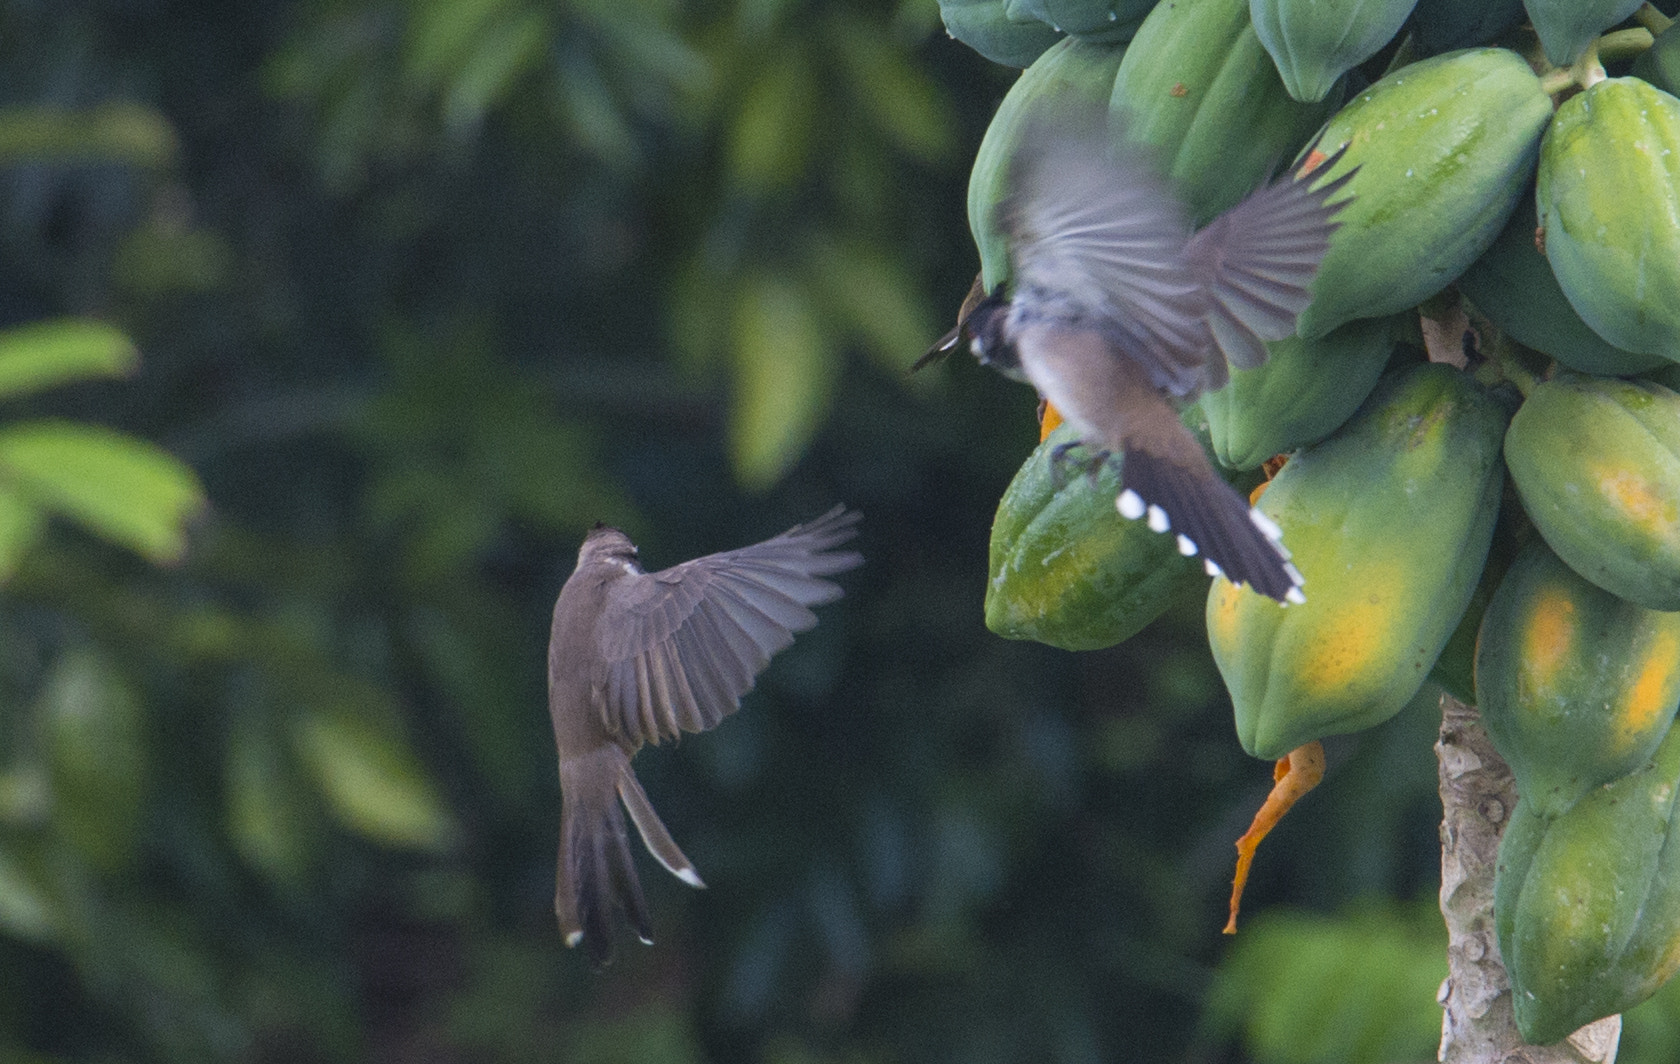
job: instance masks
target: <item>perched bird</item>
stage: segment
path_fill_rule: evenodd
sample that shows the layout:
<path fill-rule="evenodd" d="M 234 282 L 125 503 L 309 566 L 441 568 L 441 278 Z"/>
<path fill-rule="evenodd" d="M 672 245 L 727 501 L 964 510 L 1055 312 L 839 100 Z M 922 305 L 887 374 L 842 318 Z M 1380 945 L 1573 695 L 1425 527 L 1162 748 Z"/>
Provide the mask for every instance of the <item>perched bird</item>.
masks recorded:
<path fill-rule="evenodd" d="M 582 944 L 596 967 L 611 959 L 613 907 L 621 909 L 644 944 L 653 942 L 648 911 L 630 853 L 623 810 L 627 809 L 645 845 L 664 867 L 694 888 L 705 885 L 653 810 L 629 763 L 641 745 L 709 729 L 733 711 L 772 657 L 818 620 L 808 607 L 838 599 L 842 589 L 823 577 L 853 569 L 863 561 L 857 553 L 833 551 L 855 535 L 859 513 L 837 506 L 821 517 L 756 545 L 706 556 L 653 573 L 641 570 L 635 545 L 618 529 L 599 525 L 584 539 L 576 567 L 555 603 L 548 660 L 549 705 L 558 750 L 562 803 L 555 909 L 567 946 Z"/>
<path fill-rule="evenodd" d="M 1353 174 L 1313 186 L 1303 167 L 1258 190 L 1197 232 L 1143 148 L 1126 142 L 1123 128 L 1038 119 L 1029 124 L 1013 161 L 1001 214 L 1013 271 L 1013 293 L 970 291 L 957 327 L 981 362 L 1033 385 L 1100 457 L 1118 453 L 1123 487 L 1116 506 L 1126 518 L 1145 518 L 1157 532 L 1175 531 L 1180 552 L 1203 555 L 1207 569 L 1281 601 L 1303 601 L 1301 575 L 1289 561 L 1278 528 L 1216 474 L 1196 439 L 1179 421 L 1174 404 L 1225 384 L 1229 366 L 1252 368 L 1267 360 L 1265 342 L 1292 335 L 1343 204 L 1330 201 Z M 957 339 L 948 333 L 917 365 L 951 351 Z M 1338 159 L 1311 154 L 1326 171 Z"/>

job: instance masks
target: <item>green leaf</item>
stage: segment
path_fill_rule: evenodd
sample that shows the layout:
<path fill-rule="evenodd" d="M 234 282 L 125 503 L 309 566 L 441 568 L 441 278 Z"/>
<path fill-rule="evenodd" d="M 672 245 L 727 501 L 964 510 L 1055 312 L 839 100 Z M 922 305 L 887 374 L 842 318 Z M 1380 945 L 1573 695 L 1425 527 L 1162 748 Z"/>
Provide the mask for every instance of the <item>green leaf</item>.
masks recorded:
<path fill-rule="evenodd" d="M 56 660 L 36 706 L 48 753 L 54 809 L 52 824 L 90 865 L 109 872 L 128 863 L 134 855 L 146 787 L 143 706 L 133 686 L 111 664 L 91 649 L 72 649 Z"/>
<path fill-rule="evenodd" d="M 26 553 L 40 537 L 45 525 L 45 514 L 13 491 L 0 487 L 0 583 L 9 578 L 17 569 Z"/>
<path fill-rule="evenodd" d="M 414 84 L 428 87 L 447 80 L 461 67 L 493 21 L 507 15 L 507 0 L 423 0 L 413 5 L 413 14 L 406 36 L 404 66 Z"/>
<path fill-rule="evenodd" d="M 1241 1028 L 1255 1064 L 1382 1064 L 1395 1060 L 1430 1059 L 1440 1035 L 1440 1009 L 1435 994 L 1445 973 L 1445 930 L 1432 903 L 1406 906 L 1372 900 L 1335 917 L 1297 912 L 1264 912 L 1248 922 L 1219 971 L 1207 1002 L 1206 1021 L 1222 1033 Z"/>
<path fill-rule="evenodd" d="M 297 777 L 290 754 L 266 714 L 247 707 L 236 715 L 229 732 L 225 774 L 226 799 L 225 822 L 234 846 L 249 863 L 276 880 L 293 883 L 301 877 L 310 860 L 314 825 L 320 817 Z"/>
<path fill-rule="evenodd" d="M 931 78 L 889 37 L 887 30 L 859 17 L 838 19 L 825 39 L 845 68 L 843 82 L 878 129 L 902 150 L 925 163 L 937 163 L 949 157 L 955 148 L 956 119 L 945 96 Z"/>
<path fill-rule="evenodd" d="M 444 117 L 447 124 L 457 129 L 476 125 L 506 94 L 518 78 L 541 62 L 546 44 L 552 33 L 545 11 L 532 10 L 500 21 L 482 33 L 462 65 L 451 80 L 444 104 Z"/>
<path fill-rule="evenodd" d="M 760 70 L 757 78 L 746 89 L 729 131 L 728 152 L 730 173 L 743 186 L 757 191 L 792 185 L 804 176 L 810 161 L 817 91 L 810 65 L 799 51 L 789 45 L 773 50 L 774 59 Z"/>
<path fill-rule="evenodd" d="M 129 232 L 114 251 L 111 276 L 116 283 L 136 295 L 153 298 L 180 293 L 206 292 L 225 285 L 233 275 L 235 256 L 231 246 L 219 233 L 206 229 L 188 229 L 171 219 L 154 221 Z"/>
<path fill-rule="evenodd" d="M 180 151 L 175 131 L 159 111 L 132 102 L 114 102 L 76 111 L 53 107 L 31 106 L 0 108 L 0 166 L 31 162 L 114 162 L 159 169 L 172 164 Z"/>
<path fill-rule="evenodd" d="M 4 846 L 0 844 L 0 929 L 18 937 L 39 942 L 47 941 L 57 937 L 61 928 L 60 908 L 33 870 Z"/>
<path fill-rule="evenodd" d="M 186 548 L 186 522 L 206 505 L 197 477 L 188 467 L 155 445 L 103 427 L 52 420 L 31 422 L 0 431 L 0 486 L 8 487 L 36 506 L 71 518 L 94 533 L 135 550 L 157 563 L 177 562 Z"/>
<path fill-rule="evenodd" d="M 0 330 L 0 398 L 30 393 L 78 380 L 127 376 L 138 366 L 138 351 L 125 335 L 109 325 L 82 319 L 58 319 Z"/>
<path fill-rule="evenodd" d="M 813 436 L 826 409 L 840 364 L 827 331 L 807 290 L 780 278 L 758 277 L 739 290 L 734 321 L 736 388 L 729 427 L 731 457 L 738 480 L 750 490 L 763 491 L 775 484 L 799 458 Z"/>
<path fill-rule="evenodd" d="M 826 310 L 865 340 L 868 351 L 881 366 L 905 380 L 931 380 L 931 375 L 907 376 L 908 354 L 920 351 L 942 331 L 932 321 L 903 260 L 881 249 L 858 241 L 839 246 L 814 241 L 809 254 L 811 269 Z"/>
<path fill-rule="evenodd" d="M 390 713 L 366 701 L 355 704 L 344 701 L 328 705 L 303 707 L 293 722 L 292 737 L 295 749 L 333 813 L 347 828 L 391 846 L 440 851 L 452 844 L 457 829 L 438 792 Z"/>

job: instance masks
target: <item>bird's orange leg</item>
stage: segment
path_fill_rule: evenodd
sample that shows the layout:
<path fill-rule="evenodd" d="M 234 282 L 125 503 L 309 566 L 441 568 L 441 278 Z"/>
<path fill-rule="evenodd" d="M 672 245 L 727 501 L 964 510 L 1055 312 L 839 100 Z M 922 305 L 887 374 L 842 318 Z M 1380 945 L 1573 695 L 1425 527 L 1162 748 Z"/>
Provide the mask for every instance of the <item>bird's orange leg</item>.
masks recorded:
<path fill-rule="evenodd" d="M 1235 843 L 1238 855 L 1230 902 L 1229 918 L 1223 933 L 1235 935 L 1240 902 L 1252 860 L 1259 844 L 1295 803 L 1322 780 L 1324 769 L 1324 753 L 1319 741 L 1312 741 L 1296 749 L 1274 764 L 1274 786 L 1254 818 L 1248 831 Z"/>

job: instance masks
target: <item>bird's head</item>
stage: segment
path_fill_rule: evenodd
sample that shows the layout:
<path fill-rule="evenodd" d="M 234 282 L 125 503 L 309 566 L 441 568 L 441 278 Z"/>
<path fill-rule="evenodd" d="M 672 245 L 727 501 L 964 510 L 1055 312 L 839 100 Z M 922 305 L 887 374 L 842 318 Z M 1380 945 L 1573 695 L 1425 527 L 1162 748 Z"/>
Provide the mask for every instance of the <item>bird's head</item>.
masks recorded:
<path fill-rule="evenodd" d="M 579 551 L 578 568 L 593 563 L 616 564 L 635 571 L 640 571 L 638 549 L 625 533 L 618 529 L 598 522 L 586 537 Z"/>
<path fill-rule="evenodd" d="M 1010 300 L 1004 295 L 1003 286 L 999 287 L 973 307 L 964 322 L 964 330 L 970 340 L 970 351 L 980 363 L 1019 381 L 1027 380 L 1021 369 L 1018 351 L 1007 335 L 1006 326 L 1011 306 Z"/>

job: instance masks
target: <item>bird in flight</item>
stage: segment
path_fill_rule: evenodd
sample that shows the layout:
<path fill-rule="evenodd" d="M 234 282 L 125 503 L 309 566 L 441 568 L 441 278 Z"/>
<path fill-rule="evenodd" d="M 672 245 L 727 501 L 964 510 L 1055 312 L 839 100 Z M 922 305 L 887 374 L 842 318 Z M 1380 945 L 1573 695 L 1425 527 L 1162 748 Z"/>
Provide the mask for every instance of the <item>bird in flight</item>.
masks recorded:
<path fill-rule="evenodd" d="M 636 545 L 618 529 L 598 525 L 582 543 L 577 564 L 555 603 L 548 659 L 549 704 L 558 752 L 562 803 L 555 909 L 567 946 L 581 945 L 597 968 L 612 958 L 613 909 L 621 910 L 643 943 L 652 943 L 651 920 L 629 848 L 625 810 L 649 851 L 666 869 L 694 888 L 704 885 L 693 865 L 673 841 L 632 771 L 630 760 L 642 745 L 712 728 L 733 711 L 773 656 L 818 621 L 810 607 L 836 600 L 843 591 L 827 577 L 852 569 L 863 561 L 856 552 L 834 550 L 855 536 L 859 513 L 837 506 L 822 516 L 756 545 L 706 556 L 649 574 L 640 567 Z"/>
<path fill-rule="evenodd" d="M 1218 476 L 1198 442 L 1179 420 L 1175 406 L 1226 383 L 1229 367 L 1259 367 L 1269 355 L 1264 342 L 1292 336 L 1345 201 L 1331 202 L 1353 173 L 1315 184 L 1308 170 L 1328 171 L 1340 157 L 1310 151 L 1297 169 L 1262 187 L 1200 230 L 1191 230 L 1186 210 L 1161 178 L 1147 149 L 1126 141 L 1124 124 L 1085 116 L 1084 122 L 1036 116 L 1028 125 L 1012 162 L 1001 212 L 1013 273 L 1012 291 L 972 289 L 956 329 L 936 343 L 917 365 L 950 353 L 965 335 L 979 361 L 1034 386 L 1100 459 L 1119 455 L 1123 489 L 1115 502 L 1121 514 L 1174 534 L 1181 554 L 1203 556 L 1206 569 L 1282 602 L 1304 602 L 1301 573 L 1290 563 L 1279 528 Z"/>

